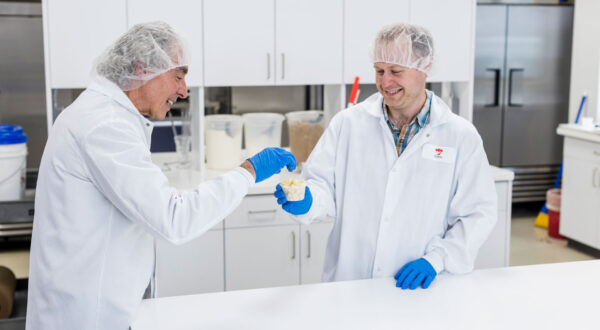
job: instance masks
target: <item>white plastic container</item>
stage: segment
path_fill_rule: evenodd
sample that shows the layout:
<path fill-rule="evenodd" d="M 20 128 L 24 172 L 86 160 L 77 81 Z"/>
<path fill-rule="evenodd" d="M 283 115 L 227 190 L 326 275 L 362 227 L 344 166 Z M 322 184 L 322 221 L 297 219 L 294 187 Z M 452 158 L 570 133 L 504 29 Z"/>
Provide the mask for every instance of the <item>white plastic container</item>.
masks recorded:
<path fill-rule="evenodd" d="M 242 161 L 242 135 L 243 121 L 240 116 L 232 115 L 211 115 L 205 117 L 205 127 L 206 159 L 207 167 L 211 169 L 224 170 L 231 169 L 240 165 Z"/>
<path fill-rule="evenodd" d="M 288 124 L 290 144 L 290 149 L 296 158 L 298 164 L 306 161 L 325 129 L 324 112 L 319 110 L 308 110 L 306 111 L 298 111 L 286 113 L 286 116 Z"/>
<path fill-rule="evenodd" d="M 22 199 L 25 188 L 26 163 L 27 149 L 26 144 L 27 140 L 26 136 L 23 132 L 20 126 L 0 124 L 0 201 L 12 201 Z"/>
<path fill-rule="evenodd" d="M 250 157 L 267 147 L 281 147 L 281 141 L 282 123 L 285 118 L 283 115 L 275 113 L 250 113 L 242 115 L 244 122 L 244 132 L 245 138 L 246 156 Z"/>

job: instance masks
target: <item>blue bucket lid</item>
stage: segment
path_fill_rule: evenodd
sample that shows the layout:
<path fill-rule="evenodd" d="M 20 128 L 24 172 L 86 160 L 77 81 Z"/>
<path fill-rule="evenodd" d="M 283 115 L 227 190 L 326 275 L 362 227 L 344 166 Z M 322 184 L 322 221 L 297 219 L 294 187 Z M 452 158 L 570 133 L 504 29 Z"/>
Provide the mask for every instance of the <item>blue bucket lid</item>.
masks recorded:
<path fill-rule="evenodd" d="M 27 142 L 27 137 L 25 133 L 23 133 L 22 127 L 16 125 L 0 124 L 0 145 L 14 144 L 18 144 Z"/>

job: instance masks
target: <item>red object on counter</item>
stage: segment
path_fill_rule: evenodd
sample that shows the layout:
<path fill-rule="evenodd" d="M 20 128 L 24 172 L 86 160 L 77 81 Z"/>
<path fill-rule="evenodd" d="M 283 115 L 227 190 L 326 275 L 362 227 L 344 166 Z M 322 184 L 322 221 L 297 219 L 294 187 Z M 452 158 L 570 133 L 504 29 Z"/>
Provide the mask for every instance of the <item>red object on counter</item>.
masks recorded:
<path fill-rule="evenodd" d="M 355 104 L 357 98 L 359 81 L 359 77 L 357 76 L 356 75 L 354 82 L 351 92 L 350 97 L 348 102 L 350 106 L 351 105 Z"/>

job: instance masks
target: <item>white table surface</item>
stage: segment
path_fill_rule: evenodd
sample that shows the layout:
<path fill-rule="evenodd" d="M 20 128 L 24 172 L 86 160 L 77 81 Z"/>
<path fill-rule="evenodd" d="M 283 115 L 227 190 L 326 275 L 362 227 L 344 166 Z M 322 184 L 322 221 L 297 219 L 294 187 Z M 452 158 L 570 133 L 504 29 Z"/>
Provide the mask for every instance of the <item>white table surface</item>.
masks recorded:
<path fill-rule="evenodd" d="M 193 190 L 202 182 L 213 178 L 221 174 L 225 173 L 225 171 L 212 170 L 208 169 L 203 172 L 190 169 L 178 169 L 176 165 L 165 166 L 164 163 L 172 163 L 176 158 L 176 153 L 152 153 L 153 162 L 163 169 L 163 171 L 168 178 L 171 185 L 180 190 Z M 291 173 L 284 169 L 279 173 L 265 180 L 250 187 L 248 195 L 267 194 L 273 194 L 275 187 L 280 181 L 293 177 L 297 177 L 300 173 L 296 172 Z M 490 166 L 492 170 L 492 174 L 495 181 L 512 181 L 514 178 L 514 172 L 493 166 Z"/>
<path fill-rule="evenodd" d="M 137 312 L 132 325 L 132 330 L 149 329 L 338 329 L 507 329 L 600 329 L 599 305 L 600 291 L 600 260 L 478 270 L 466 275 L 439 275 L 428 290 L 402 290 L 395 287 L 393 278 L 386 278 L 214 293 L 144 300 Z"/>
<path fill-rule="evenodd" d="M 600 128 L 595 127 L 588 129 L 584 128 L 580 125 L 572 124 L 560 124 L 557 129 L 557 134 L 568 137 L 576 138 L 589 141 L 594 142 L 600 143 Z"/>

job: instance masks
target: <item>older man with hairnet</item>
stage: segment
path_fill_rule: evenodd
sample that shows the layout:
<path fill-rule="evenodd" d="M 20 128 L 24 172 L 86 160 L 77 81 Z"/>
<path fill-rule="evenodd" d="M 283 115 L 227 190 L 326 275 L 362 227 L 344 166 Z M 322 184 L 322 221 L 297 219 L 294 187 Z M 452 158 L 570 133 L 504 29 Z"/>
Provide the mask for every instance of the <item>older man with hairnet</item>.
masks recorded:
<path fill-rule="evenodd" d="M 305 164 L 302 175 L 308 183 L 303 201 L 287 201 L 279 185 L 275 193 L 278 203 L 297 220 L 307 224 L 316 219 L 328 216 L 336 218 L 328 241 L 322 280 L 327 281 L 350 280 L 394 276 L 395 285 L 404 289 L 427 288 L 439 272 L 464 273 L 471 271 L 479 248 L 488 236 L 496 221 L 496 194 L 490 169 L 479 134 L 470 122 L 454 114 L 441 99 L 424 87 L 435 62 L 433 37 L 424 27 L 400 23 L 383 27 L 376 36 L 371 53 L 378 92 L 364 101 L 335 115 Z"/>
<path fill-rule="evenodd" d="M 42 158 L 36 192 L 34 227 L 32 236 L 27 318 L 27 329 L 127 329 L 134 313 L 153 278 L 155 263 L 154 239 L 162 238 L 176 244 L 184 243 L 201 235 L 220 221 L 239 204 L 251 185 L 278 172 L 285 166 L 292 171 L 296 164 L 292 154 L 277 148 L 265 149 L 236 168 L 213 180 L 202 183 L 192 192 L 180 192 L 169 186 L 167 178 L 151 161 L 149 148 L 153 124 L 148 118 L 163 119 L 176 99 L 188 97 L 185 79 L 188 68 L 188 54 L 181 38 L 165 23 L 155 22 L 134 26 L 116 41 L 99 59 L 96 66 L 97 75 L 77 100 L 59 115 L 53 126 Z"/>

